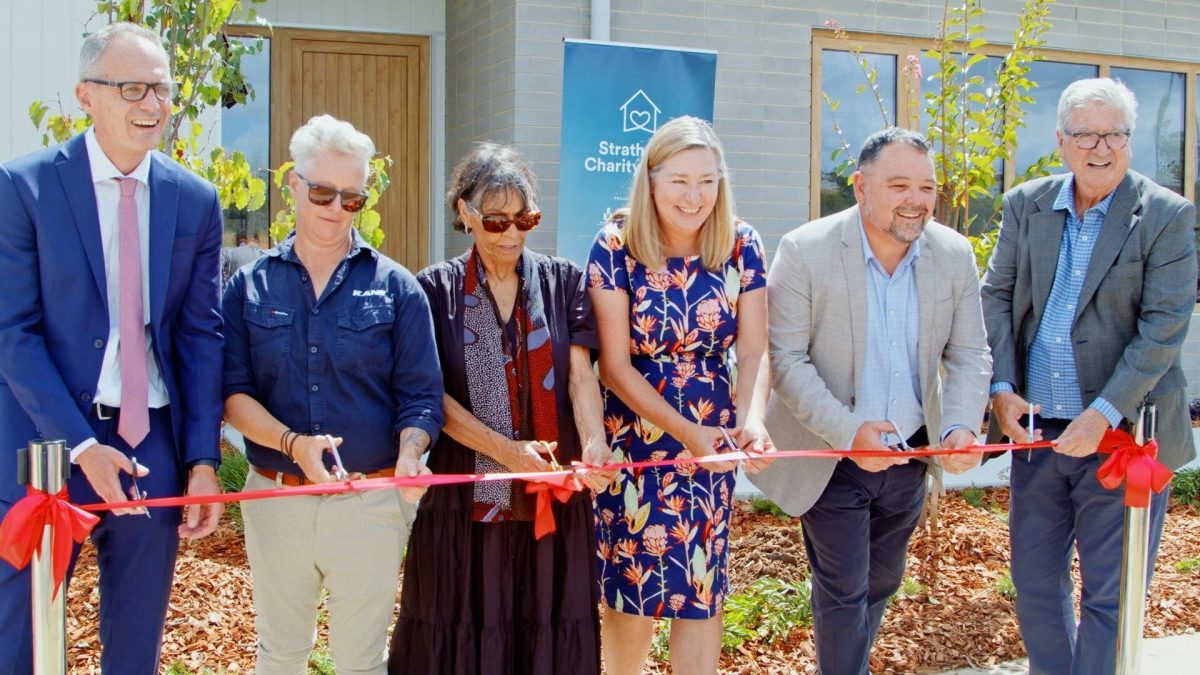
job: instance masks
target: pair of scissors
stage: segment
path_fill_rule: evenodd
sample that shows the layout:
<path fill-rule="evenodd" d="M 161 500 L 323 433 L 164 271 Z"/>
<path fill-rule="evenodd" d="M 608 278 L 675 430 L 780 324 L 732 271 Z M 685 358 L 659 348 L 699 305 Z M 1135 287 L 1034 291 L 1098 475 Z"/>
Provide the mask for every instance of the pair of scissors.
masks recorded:
<path fill-rule="evenodd" d="M 349 480 L 349 474 L 345 469 L 338 452 L 337 447 L 331 434 L 322 436 L 328 444 L 330 452 L 335 462 L 334 471 L 334 475 L 337 480 L 342 481 Z"/>
<path fill-rule="evenodd" d="M 893 450 L 902 451 L 910 451 L 914 450 L 907 442 L 906 436 L 902 432 L 900 427 L 893 420 L 884 420 L 892 425 L 898 438 L 900 439 L 898 443 L 891 446 Z"/>
<path fill-rule="evenodd" d="M 139 488 L 137 480 L 138 472 L 138 463 L 135 455 L 130 457 L 133 468 L 131 475 L 131 483 L 133 496 L 134 500 L 143 500 L 147 497 L 147 493 Z M 141 507 L 145 516 L 149 519 L 151 516 L 149 510 L 144 507 Z"/>

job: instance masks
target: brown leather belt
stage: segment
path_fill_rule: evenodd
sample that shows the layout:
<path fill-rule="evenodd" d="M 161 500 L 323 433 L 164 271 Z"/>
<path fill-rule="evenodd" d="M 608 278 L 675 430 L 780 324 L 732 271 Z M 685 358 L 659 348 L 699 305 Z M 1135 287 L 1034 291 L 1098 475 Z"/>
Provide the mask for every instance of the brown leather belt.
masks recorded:
<path fill-rule="evenodd" d="M 304 476 L 284 473 L 258 467 L 252 466 L 252 470 L 262 476 L 281 485 L 292 487 L 315 484 Z M 349 472 L 349 480 L 359 480 L 395 476 L 395 467 L 369 473 Z"/>

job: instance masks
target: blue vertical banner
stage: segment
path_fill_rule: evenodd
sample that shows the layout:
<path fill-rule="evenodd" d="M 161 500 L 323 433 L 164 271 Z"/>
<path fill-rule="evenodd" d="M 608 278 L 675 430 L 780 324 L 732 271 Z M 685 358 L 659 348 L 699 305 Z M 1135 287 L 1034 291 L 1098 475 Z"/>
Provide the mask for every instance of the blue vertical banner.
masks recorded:
<path fill-rule="evenodd" d="M 557 254 L 584 265 L 596 232 L 611 213 L 625 205 L 635 170 L 648 140 L 658 127 L 675 117 L 690 115 L 713 121 L 717 52 L 565 39 L 560 162 Z"/>

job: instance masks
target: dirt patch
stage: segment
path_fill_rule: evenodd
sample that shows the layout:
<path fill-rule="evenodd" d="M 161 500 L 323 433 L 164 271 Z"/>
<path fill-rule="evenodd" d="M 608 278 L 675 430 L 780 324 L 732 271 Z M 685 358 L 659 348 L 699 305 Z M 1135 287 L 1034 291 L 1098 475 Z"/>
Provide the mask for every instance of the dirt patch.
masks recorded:
<path fill-rule="evenodd" d="M 1012 603 L 1003 593 L 1008 567 L 1007 489 L 986 490 L 978 508 L 967 503 L 958 492 L 944 498 L 937 541 L 928 530 L 919 530 L 910 547 L 907 575 L 917 582 L 911 595 L 896 598 L 889 609 L 870 661 L 873 673 L 930 673 L 962 666 L 987 666 L 1024 656 Z M 253 672 L 255 643 L 250 577 L 241 534 L 224 524 L 216 534 L 181 550 L 163 645 L 163 668 L 179 661 L 193 671 Z M 1179 570 L 1176 563 L 1200 558 L 1200 509 L 1175 505 L 1168 516 L 1147 610 L 1146 636 L 1160 636 L 1200 630 L 1200 569 Z M 755 579 L 767 575 L 795 581 L 808 575 L 798 520 L 751 513 L 747 504 L 734 516 L 730 570 L 732 592 L 739 592 Z M 72 673 L 99 673 L 98 600 L 94 551 L 86 545 L 68 595 L 68 660 Z M 775 645 L 747 641 L 737 653 L 722 655 L 721 671 L 731 673 L 806 673 L 815 670 L 811 629 L 799 628 Z M 652 672 L 668 672 L 659 663 Z"/>

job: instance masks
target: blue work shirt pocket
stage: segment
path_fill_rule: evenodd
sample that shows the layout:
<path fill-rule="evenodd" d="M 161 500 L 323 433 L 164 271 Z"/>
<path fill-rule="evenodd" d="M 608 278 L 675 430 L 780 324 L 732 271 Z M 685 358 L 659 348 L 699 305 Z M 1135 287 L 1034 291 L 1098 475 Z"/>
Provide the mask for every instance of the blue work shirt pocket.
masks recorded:
<path fill-rule="evenodd" d="M 263 302 L 247 301 L 244 306 L 244 318 L 246 322 L 250 345 L 251 358 L 254 370 L 262 376 L 271 379 L 277 378 L 291 349 L 293 328 L 296 313 L 294 309 L 285 305 Z"/>
<path fill-rule="evenodd" d="M 366 304 L 353 307 L 337 315 L 336 353 L 338 360 L 336 367 L 360 375 L 379 374 L 385 381 L 390 377 L 392 366 L 392 332 L 395 319 L 395 307 L 390 304 Z"/>

